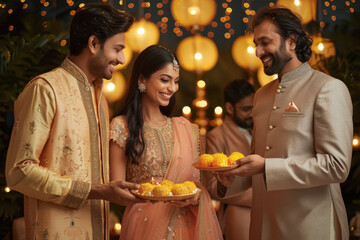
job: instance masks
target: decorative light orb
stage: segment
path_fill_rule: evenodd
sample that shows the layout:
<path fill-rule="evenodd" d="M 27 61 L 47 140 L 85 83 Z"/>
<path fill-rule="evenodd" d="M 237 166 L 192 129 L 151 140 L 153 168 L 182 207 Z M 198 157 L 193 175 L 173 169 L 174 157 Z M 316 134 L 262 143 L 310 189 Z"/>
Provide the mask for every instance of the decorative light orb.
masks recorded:
<path fill-rule="evenodd" d="M 220 106 L 217 106 L 214 110 L 215 117 L 216 116 L 222 116 L 223 110 Z"/>
<path fill-rule="evenodd" d="M 123 50 L 124 55 L 125 59 L 125 63 L 123 64 L 118 64 L 115 68 L 116 70 L 120 70 L 125 68 L 131 61 L 132 57 L 132 52 L 131 48 L 128 43 L 126 39 L 126 46 Z"/>
<path fill-rule="evenodd" d="M 352 143 L 353 147 L 355 148 L 359 147 L 360 143 L 359 141 L 360 141 L 358 136 L 354 136 Z"/>
<path fill-rule="evenodd" d="M 116 234 L 119 235 L 120 235 L 121 231 L 121 227 L 122 227 L 120 223 L 116 222 L 118 223 L 115 223 L 114 228 Z"/>
<path fill-rule="evenodd" d="M 182 108 L 182 112 L 184 116 L 187 116 L 191 115 L 191 108 L 189 106 L 185 106 Z"/>
<path fill-rule="evenodd" d="M 257 75 L 258 79 L 259 82 L 261 86 L 263 86 L 272 81 L 278 78 L 278 75 L 276 74 L 270 76 L 266 74 L 265 73 L 263 67 L 261 67 L 258 71 Z"/>
<path fill-rule="evenodd" d="M 124 94 L 126 90 L 126 82 L 124 77 L 120 71 L 115 71 L 113 74 L 111 79 L 109 80 L 104 79 L 103 86 L 103 93 L 108 101 L 111 103 L 116 101 L 120 99 Z"/>
<path fill-rule="evenodd" d="M 336 51 L 335 46 L 331 41 L 330 39 L 324 38 L 319 34 L 313 36 L 313 43 L 311 48 L 312 52 L 311 58 L 310 59 L 309 64 L 313 66 L 319 61 L 321 57 L 320 55 L 322 55 L 326 58 L 331 57 L 336 55 Z"/>
<path fill-rule="evenodd" d="M 8 187 L 6 187 L 5 186 L 4 191 L 8 193 L 9 192 L 12 190 Z"/>
<path fill-rule="evenodd" d="M 306 24 L 312 20 L 316 20 L 316 7 L 317 1 L 311 0 L 277 0 L 276 6 L 282 6 L 288 8 L 299 16 L 300 16 L 302 20 L 302 24 Z"/>
<path fill-rule="evenodd" d="M 204 37 L 200 35 L 194 35 L 196 36 L 191 36 L 184 39 L 180 42 L 177 48 L 177 56 L 180 63 L 180 66 L 189 71 L 193 71 L 200 72 L 207 71 L 213 68 L 217 62 L 218 58 L 218 50 L 214 42 L 208 38 Z"/>
<path fill-rule="evenodd" d="M 197 83 L 198 88 L 202 89 L 205 88 L 206 84 L 204 80 L 199 80 Z"/>
<path fill-rule="evenodd" d="M 262 63 L 260 59 L 256 56 L 255 45 L 253 42 L 253 34 L 248 33 L 244 35 L 237 38 L 234 42 L 232 46 L 232 56 L 235 62 L 241 67 L 251 71 L 255 71 L 262 66 Z"/>
<path fill-rule="evenodd" d="M 158 27 L 152 22 L 144 19 L 140 19 L 140 20 L 134 22 L 134 23 L 126 34 L 127 43 L 133 51 L 138 52 L 140 52 L 150 45 L 157 44 L 159 40 L 160 34 Z"/>
<path fill-rule="evenodd" d="M 199 26 L 205 26 L 211 23 L 216 14 L 216 5 L 217 7 L 216 1 L 212 0 L 171 0 L 171 12 L 175 20 L 179 22 L 182 26 L 186 27 Z"/>

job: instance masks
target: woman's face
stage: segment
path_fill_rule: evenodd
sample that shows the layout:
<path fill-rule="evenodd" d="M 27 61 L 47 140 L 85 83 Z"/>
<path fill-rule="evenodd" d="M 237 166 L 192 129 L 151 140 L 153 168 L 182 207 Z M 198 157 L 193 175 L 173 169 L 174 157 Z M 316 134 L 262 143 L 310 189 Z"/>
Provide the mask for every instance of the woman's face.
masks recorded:
<path fill-rule="evenodd" d="M 166 106 L 168 105 L 173 94 L 177 92 L 179 88 L 178 82 L 179 80 L 179 69 L 174 67 L 173 63 L 169 63 L 161 69 L 153 73 L 148 79 L 140 80 L 139 83 L 143 82 L 146 87 L 146 91 L 142 95 L 143 98 L 146 98 L 146 102 L 152 103 L 161 106 Z"/>

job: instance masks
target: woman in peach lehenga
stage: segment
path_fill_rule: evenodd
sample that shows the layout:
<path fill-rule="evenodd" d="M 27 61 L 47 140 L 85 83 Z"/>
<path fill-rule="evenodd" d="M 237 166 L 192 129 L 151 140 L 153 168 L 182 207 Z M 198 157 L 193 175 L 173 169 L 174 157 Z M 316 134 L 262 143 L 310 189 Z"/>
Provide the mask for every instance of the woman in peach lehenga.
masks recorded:
<path fill-rule="evenodd" d="M 198 187 L 202 190 L 201 194 L 190 199 L 179 201 L 148 203 L 143 203 L 127 206 L 122 222 L 121 240 L 151 239 L 155 240 L 168 239 L 204 239 L 209 240 L 222 239 L 222 235 L 209 195 L 200 183 L 200 172 L 192 166 L 199 154 L 199 135 L 198 126 L 181 117 L 168 118 L 175 101 L 175 94 L 178 89 L 179 71 L 179 66 L 175 57 L 171 52 L 160 46 L 150 46 L 139 54 L 135 62 L 131 78 L 129 91 L 121 114 L 112 120 L 110 132 L 111 139 L 110 144 L 110 176 L 112 180 L 127 179 L 125 180 L 138 183 L 149 182 L 153 176 L 159 182 L 165 179 L 178 183 L 186 181 L 194 181 Z"/>

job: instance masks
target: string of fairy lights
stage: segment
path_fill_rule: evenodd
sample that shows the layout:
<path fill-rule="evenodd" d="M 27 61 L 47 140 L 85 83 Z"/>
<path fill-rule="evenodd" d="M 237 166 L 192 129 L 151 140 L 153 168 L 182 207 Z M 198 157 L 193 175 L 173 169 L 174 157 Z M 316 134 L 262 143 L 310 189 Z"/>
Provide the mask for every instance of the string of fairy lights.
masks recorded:
<path fill-rule="evenodd" d="M 141 9 L 144 13 L 143 17 L 148 20 L 153 21 L 158 27 L 162 35 L 163 34 L 173 34 L 179 38 L 183 36 L 186 30 L 180 26 L 180 23 L 172 19 L 169 5 L 171 0 L 146 1 L 130 0 L 125 1 L 125 0 L 116 1 L 110 0 L 99 0 L 98 2 L 110 3 L 118 6 L 123 9 L 131 11 L 137 9 Z M 222 27 L 222 34 L 224 39 L 230 39 L 234 37 L 236 32 L 235 22 L 233 25 L 231 22 L 233 14 L 239 14 L 243 16 L 241 20 L 244 24 L 248 24 L 251 18 L 256 12 L 253 6 L 257 1 L 255 0 L 242 0 L 241 4 L 241 8 L 239 8 L 239 2 L 231 0 L 217 0 L 218 9 L 222 8 L 204 33 L 207 37 L 212 38 L 217 37 L 216 30 Z M 325 19 L 332 22 L 337 22 L 339 14 L 350 14 L 360 10 L 359 0 L 348 0 L 344 1 L 326 0 L 321 2 L 320 6 L 321 10 L 320 28 L 325 28 Z M 45 18 L 52 9 L 57 7 L 61 0 L 42 0 L 38 0 L 42 6 L 42 9 L 38 14 Z M 73 16 L 77 8 L 83 7 L 88 1 L 80 0 L 63 0 L 68 5 L 68 15 Z M 2 3 L 0 0 L 0 8 L 5 9 L 9 15 L 14 14 L 15 10 L 9 7 L 7 3 Z M 33 0 L 17 0 L 21 2 L 23 10 L 27 10 L 33 2 Z M 10 32 L 16 29 L 16 24 L 9 23 L 8 29 Z M 269 1 L 265 0 L 264 2 L 271 6 L 275 5 L 277 1 Z M 171 24 L 172 20 L 175 24 Z M 240 31 L 238 34 L 242 34 Z"/>

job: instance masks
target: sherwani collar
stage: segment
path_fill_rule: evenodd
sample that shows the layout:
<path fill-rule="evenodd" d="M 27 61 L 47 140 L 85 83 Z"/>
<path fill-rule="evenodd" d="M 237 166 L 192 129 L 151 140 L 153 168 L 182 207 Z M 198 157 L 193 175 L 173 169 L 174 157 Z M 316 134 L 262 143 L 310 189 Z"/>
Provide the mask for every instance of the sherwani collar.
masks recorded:
<path fill-rule="evenodd" d="M 300 77 L 305 74 L 305 73 L 311 69 L 310 65 L 306 62 L 305 62 L 295 69 L 291 71 L 284 74 L 280 80 L 279 78 L 279 82 L 283 83 L 286 82 L 294 80 Z"/>

